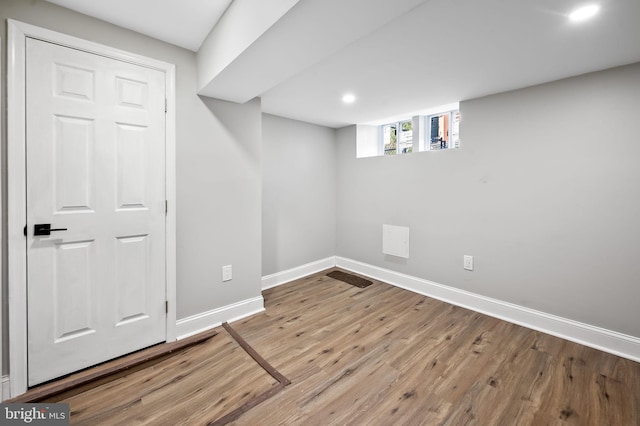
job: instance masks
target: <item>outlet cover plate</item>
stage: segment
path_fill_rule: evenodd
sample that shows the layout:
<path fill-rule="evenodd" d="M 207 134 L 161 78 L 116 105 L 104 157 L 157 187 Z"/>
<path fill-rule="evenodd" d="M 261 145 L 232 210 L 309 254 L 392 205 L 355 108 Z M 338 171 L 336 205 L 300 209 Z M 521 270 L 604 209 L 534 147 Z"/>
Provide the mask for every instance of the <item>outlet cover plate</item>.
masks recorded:
<path fill-rule="evenodd" d="M 232 280 L 232 265 L 227 265 L 222 267 L 222 281 L 224 282 Z"/>
<path fill-rule="evenodd" d="M 464 269 L 466 270 L 473 271 L 473 256 L 468 255 L 464 255 Z"/>

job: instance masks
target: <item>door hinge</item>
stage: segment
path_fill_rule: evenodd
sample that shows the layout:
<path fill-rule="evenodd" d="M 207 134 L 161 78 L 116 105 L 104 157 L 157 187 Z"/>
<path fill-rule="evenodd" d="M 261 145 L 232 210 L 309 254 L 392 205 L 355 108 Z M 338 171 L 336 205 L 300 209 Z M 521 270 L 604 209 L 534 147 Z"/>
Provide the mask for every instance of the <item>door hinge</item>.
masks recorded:
<path fill-rule="evenodd" d="M 27 225 L 25 225 L 23 231 L 24 236 L 27 237 Z"/>
<path fill-rule="evenodd" d="M 165 200 L 165 216 L 169 215 L 168 214 L 168 200 Z"/>
<path fill-rule="evenodd" d="M 165 301 L 165 313 L 168 313 L 168 301 Z"/>
<path fill-rule="evenodd" d="M 167 104 L 168 105 L 167 99 L 165 97 L 164 109 L 165 107 L 165 113 L 167 113 L 168 108 Z"/>

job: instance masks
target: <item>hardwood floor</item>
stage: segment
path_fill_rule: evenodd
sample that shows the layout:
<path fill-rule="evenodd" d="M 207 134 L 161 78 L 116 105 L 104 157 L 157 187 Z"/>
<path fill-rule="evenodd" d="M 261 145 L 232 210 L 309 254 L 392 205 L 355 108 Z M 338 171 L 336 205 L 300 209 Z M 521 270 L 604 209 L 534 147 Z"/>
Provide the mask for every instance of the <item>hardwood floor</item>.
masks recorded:
<path fill-rule="evenodd" d="M 266 312 L 233 324 L 235 329 L 264 357 L 293 382 L 287 389 L 240 418 L 236 424 L 416 424 L 541 425 L 564 424 L 587 425 L 640 425 L 640 364 L 374 281 L 374 285 L 360 289 L 319 274 L 265 292 Z"/>
<path fill-rule="evenodd" d="M 147 368 L 102 384 L 80 393 L 72 391 L 50 398 L 47 402 L 69 402 L 71 411 L 71 425 L 204 425 L 225 415 L 279 383 L 260 367 L 221 327 L 218 334 L 201 344 L 190 347 L 178 353 L 167 356 Z"/>
<path fill-rule="evenodd" d="M 234 425 L 316 425 L 339 424 L 376 425 L 640 425 L 640 364 L 374 281 L 363 290 L 320 273 L 264 292 L 266 311 L 231 325 L 266 360 L 292 383 L 236 419 Z M 156 364 L 148 371 L 139 371 L 77 395 L 59 397 L 71 403 L 72 424 L 206 424 L 226 414 L 278 383 L 245 354 L 221 327 L 218 336 Z"/>

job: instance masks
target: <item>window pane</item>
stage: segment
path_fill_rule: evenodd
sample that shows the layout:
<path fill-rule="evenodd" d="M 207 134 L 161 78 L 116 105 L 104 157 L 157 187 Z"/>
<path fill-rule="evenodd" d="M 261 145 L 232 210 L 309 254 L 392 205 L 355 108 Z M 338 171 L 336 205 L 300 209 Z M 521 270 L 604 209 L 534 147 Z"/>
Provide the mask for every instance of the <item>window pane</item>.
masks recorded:
<path fill-rule="evenodd" d="M 413 134 L 412 121 L 408 120 L 400 123 L 400 132 L 398 144 L 399 149 L 398 150 L 401 154 L 411 153 L 412 151 Z"/>
<path fill-rule="evenodd" d="M 397 152 L 397 137 L 396 124 L 391 124 L 383 126 L 383 131 L 384 155 L 395 155 Z"/>
<path fill-rule="evenodd" d="M 452 134 L 451 142 L 453 148 L 459 148 L 460 144 L 459 135 L 459 133 L 460 112 L 456 111 L 451 115 L 453 115 Z"/>
<path fill-rule="evenodd" d="M 449 120 L 450 114 L 448 113 L 430 117 L 430 150 L 437 150 L 449 148 Z"/>

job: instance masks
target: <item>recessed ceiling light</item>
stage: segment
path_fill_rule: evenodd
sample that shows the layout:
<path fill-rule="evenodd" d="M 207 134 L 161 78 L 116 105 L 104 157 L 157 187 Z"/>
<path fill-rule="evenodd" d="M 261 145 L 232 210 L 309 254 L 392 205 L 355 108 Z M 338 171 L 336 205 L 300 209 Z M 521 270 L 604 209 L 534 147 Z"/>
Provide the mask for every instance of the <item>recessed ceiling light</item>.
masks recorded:
<path fill-rule="evenodd" d="M 577 22 L 586 20 L 596 15 L 600 9 L 599 5 L 592 4 L 585 6 L 579 8 L 570 13 L 568 16 L 571 21 Z"/>
<path fill-rule="evenodd" d="M 346 94 L 342 97 L 342 101 L 347 104 L 350 104 L 355 102 L 356 98 L 354 94 L 348 93 L 349 94 Z"/>

